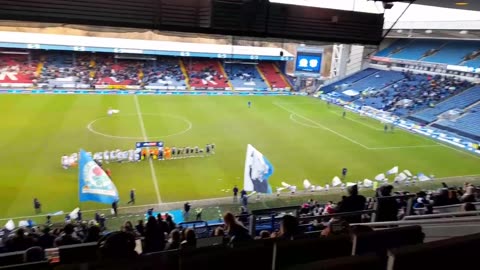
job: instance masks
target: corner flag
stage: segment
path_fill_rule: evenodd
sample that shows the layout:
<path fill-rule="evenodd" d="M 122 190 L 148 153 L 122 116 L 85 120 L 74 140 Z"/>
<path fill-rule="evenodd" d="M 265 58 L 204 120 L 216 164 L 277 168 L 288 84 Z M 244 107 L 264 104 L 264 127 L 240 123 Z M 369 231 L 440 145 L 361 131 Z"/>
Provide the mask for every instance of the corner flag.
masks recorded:
<path fill-rule="evenodd" d="M 80 150 L 79 167 L 79 194 L 80 202 L 88 201 L 92 201 L 101 203 L 110 204 L 119 199 L 118 192 L 114 184 L 104 171 L 84 150 Z"/>
<path fill-rule="evenodd" d="M 268 180 L 273 173 L 273 167 L 266 157 L 251 145 L 248 143 L 245 163 L 244 178 L 244 187 L 245 191 L 255 191 L 260 193 L 272 194 L 272 189 L 268 181 Z"/>

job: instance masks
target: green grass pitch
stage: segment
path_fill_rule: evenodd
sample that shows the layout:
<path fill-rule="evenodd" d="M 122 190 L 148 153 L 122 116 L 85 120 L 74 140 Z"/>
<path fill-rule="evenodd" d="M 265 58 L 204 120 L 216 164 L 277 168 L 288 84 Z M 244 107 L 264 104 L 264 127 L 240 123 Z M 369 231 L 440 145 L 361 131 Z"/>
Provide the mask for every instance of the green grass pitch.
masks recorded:
<path fill-rule="evenodd" d="M 308 97 L 151 96 L 21 95 L 1 95 L 0 102 L 2 115 L 0 138 L 0 201 L 0 218 L 15 217 L 34 214 L 32 200 L 36 196 L 43 204 L 43 214 L 61 210 L 68 211 L 78 206 L 85 210 L 109 207 L 101 204 L 78 202 L 78 171 L 61 169 L 60 159 L 63 154 L 69 154 L 83 148 L 91 152 L 118 149 L 133 149 L 135 141 L 143 141 L 144 134 L 151 140 L 163 140 L 167 146 L 205 146 L 208 142 L 217 144 L 216 154 L 208 157 L 154 162 L 152 168 L 148 162 L 129 164 L 110 164 L 105 167 L 112 169 L 112 176 L 121 196 L 120 206 L 125 206 L 130 188 L 137 189 L 137 204 L 155 204 L 158 200 L 154 183 L 156 179 L 161 202 L 170 202 L 230 196 L 221 189 L 231 189 L 234 184 L 242 186 L 244 159 L 247 144 L 252 144 L 270 160 L 275 169 L 271 182 L 273 189 L 283 181 L 301 187 L 303 179 L 308 178 L 314 184 L 326 184 L 345 167 L 349 168 L 348 180 L 355 181 L 372 178 L 396 165 L 414 172 L 422 172 L 440 177 L 479 174 L 479 158 L 468 153 L 441 145 L 429 139 L 396 129 L 394 133 L 384 133 L 381 123 L 348 112 L 346 119 L 341 118 L 341 109 L 333 106 L 329 107 L 322 101 Z M 118 115 L 106 118 L 106 112 L 109 107 L 121 110 Z M 246 106 L 249 100 L 254 104 L 251 109 Z M 142 125 L 138 112 L 142 113 Z"/>

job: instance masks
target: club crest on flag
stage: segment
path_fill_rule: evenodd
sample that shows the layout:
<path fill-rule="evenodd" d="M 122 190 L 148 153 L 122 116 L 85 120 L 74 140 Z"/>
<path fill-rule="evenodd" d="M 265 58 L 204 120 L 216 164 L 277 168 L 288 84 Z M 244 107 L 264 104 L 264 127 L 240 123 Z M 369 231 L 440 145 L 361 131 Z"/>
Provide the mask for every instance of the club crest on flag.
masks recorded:
<path fill-rule="evenodd" d="M 97 201 L 95 202 L 110 204 L 118 200 L 118 192 L 114 184 L 102 168 L 83 150 L 80 151 L 79 174 L 79 185 L 80 201 Z"/>
<path fill-rule="evenodd" d="M 268 181 L 268 180 L 273 173 L 273 167 L 272 165 L 265 156 L 251 145 L 249 144 L 247 147 L 244 176 L 244 189 L 247 191 L 255 191 L 260 193 L 272 194 L 272 189 Z"/>

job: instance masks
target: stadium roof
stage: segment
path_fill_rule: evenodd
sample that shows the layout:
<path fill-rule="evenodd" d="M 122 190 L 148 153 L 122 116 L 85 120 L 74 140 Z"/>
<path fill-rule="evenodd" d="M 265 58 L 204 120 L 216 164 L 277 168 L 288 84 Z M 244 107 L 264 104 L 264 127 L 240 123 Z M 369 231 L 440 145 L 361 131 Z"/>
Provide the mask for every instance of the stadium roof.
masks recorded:
<path fill-rule="evenodd" d="M 244 59 L 261 60 L 293 60 L 293 55 L 287 51 L 281 48 L 245 46 L 213 44 L 176 42 L 112 38 L 91 37 L 85 36 L 63 35 L 0 31 L 0 47 L 32 49 L 66 50 L 100 52 L 156 55 L 179 56 Z"/>
<path fill-rule="evenodd" d="M 384 28 L 389 30 L 401 15 L 401 17 L 393 28 L 398 29 L 436 29 L 459 30 L 480 30 L 480 1 L 476 0 L 453 1 L 451 0 L 416 0 L 402 16 L 403 11 L 407 8 L 408 3 L 399 2 L 395 2 L 392 9 L 384 9 L 381 2 L 377 2 L 365 0 L 343 0 L 339 1 L 323 0 L 270 0 L 271 2 L 329 8 L 371 13 L 384 13 L 385 21 Z"/>

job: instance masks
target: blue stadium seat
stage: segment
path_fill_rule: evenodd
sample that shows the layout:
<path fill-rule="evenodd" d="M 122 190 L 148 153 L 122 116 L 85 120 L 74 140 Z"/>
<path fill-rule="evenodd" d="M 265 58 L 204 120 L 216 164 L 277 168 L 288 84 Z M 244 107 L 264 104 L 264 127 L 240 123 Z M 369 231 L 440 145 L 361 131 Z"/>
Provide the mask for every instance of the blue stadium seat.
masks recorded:
<path fill-rule="evenodd" d="M 442 102 L 437 104 L 432 108 L 426 109 L 415 114 L 414 117 L 427 122 L 432 122 L 437 120 L 438 115 L 452 109 L 463 109 L 479 101 L 480 101 L 480 86 L 476 86 L 465 91 Z"/>
<path fill-rule="evenodd" d="M 407 45 L 409 46 L 404 47 L 404 49 L 395 54 L 391 55 L 391 57 L 400 59 L 413 60 L 418 60 L 423 57 L 425 53 L 431 49 L 436 49 L 441 47 L 444 42 L 445 41 L 437 40 L 427 40 L 417 39 L 419 40 L 414 40 Z"/>
<path fill-rule="evenodd" d="M 476 41 L 451 41 L 441 48 L 438 52 L 433 55 L 423 58 L 422 61 L 438 63 L 444 63 L 453 65 L 457 65 L 464 61 L 465 57 L 476 50 L 480 49 L 480 43 Z"/>
<path fill-rule="evenodd" d="M 249 90 L 264 91 L 269 89 L 267 85 L 259 73 L 255 64 L 226 63 L 225 62 L 224 67 L 229 79 L 233 86 L 237 90 Z"/>

